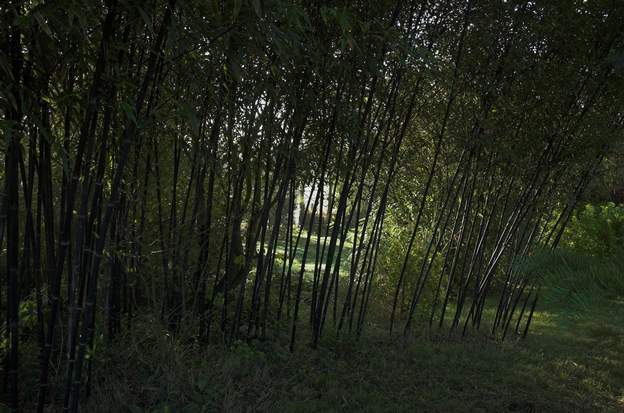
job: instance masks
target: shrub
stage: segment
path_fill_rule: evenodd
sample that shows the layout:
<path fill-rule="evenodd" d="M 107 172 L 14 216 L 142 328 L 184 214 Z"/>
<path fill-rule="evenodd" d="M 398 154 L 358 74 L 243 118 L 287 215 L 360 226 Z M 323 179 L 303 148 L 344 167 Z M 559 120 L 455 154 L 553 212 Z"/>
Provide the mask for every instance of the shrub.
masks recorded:
<path fill-rule="evenodd" d="M 610 256 L 624 248 L 624 205 L 618 205 L 611 202 L 601 205 L 596 205 L 588 204 L 578 210 L 569 223 L 562 239 L 562 245 L 572 250 L 579 252 L 596 256 Z"/>
<path fill-rule="evenodd" d="M 602 257 L 583 254 L 569 249 L 560 249 L 556 250 L 539 250 L 530 256 L 524 257 L 517 262 L 519 270 L 538 278 L 543 288 L 542 299 L 547 303 L 573 310 L 585 310 L 593 308 L 607 300 L 624 297 L 624 263 L 620 254 L 615 254 L 609 257 Z"/>
<path fill-rule="evenodd" d="M 376 270 L 379 278 L 377 297 L 387 305 L 391 304 L 407 252 L 413 227 L 399 225 L 395 223 L 390 222 L 385 225 L 383 239 L 380 245 Z M 400 314 L 408 310 L 411 298 L 421 271 L 423 260 L 431 235 L 431 229 L 426 228 L 418 233 L 415 239 L 405 271 L 402 291 L 399 297 L 398 308 Z M 440 272 L 441 254 L 437 253 L 435 257 L 424 291 L 420 301 L 425 302 L 430 302 Z M 427 306 L 418 306 L 422 309 Z"/>

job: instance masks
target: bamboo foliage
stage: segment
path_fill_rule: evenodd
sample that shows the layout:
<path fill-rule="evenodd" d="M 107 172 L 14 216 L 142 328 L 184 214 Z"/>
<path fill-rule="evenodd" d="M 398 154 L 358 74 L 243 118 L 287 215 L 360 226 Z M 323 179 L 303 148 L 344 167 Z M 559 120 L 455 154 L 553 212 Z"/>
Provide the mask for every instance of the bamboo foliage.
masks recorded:
<path fill-rule="evenodd" d="M 613 58 L 623 46 L 624 7 L 590 3 L 576 4 L 574 24 L 568 20 L 565 2 L 388 0 L 377 2 L 222 1 L 128 0 L 37 2 L 15 0 L 1 6 L 2 190 L 0 200 L 0 247 L 3 268 L 4 364 L 7 398 L 13 411 L 37 406 L 37 411 L 76 411 L 93 384 L 98 341 L 112 342 L 121 331 L 132 331 L 137 316 L 147 315 L 167 326 L 170 335 L 190 335 L 198 347 L 255 339 L 287 339 L 291 350 L 303 339 L 316 349 L 328 334 L 362 334 L 371 320 L 383 319 L 391 336 L 399 329 L 406 340 L 416 331 L 468 334 L 484 330 L 493 337 L 526 336 L 540 293 L 539 275 L 518 271 L 516 263 L 540 246 L 555 249 L 577 204 L 622 130 L 621 75 Z M 36 339 L 40 361 L 36 403 L 24 400 L 30 390 L 20 386 L 20 344 Z M 392 272 L 381 267 L 393 224 L 406 232 L 404 247 Z M 31 300 L 36 304 L 36 329 L 20 321 L 20 305 Z M 579 33 L 571 43 L 565 35 L 572 24 Z"/>

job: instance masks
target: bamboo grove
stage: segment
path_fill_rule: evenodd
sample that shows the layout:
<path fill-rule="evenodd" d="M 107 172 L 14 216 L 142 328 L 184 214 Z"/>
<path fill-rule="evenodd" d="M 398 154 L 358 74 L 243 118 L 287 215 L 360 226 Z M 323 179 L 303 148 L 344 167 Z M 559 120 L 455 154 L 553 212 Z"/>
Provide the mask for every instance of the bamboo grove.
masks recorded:
<path fill-rule="evenodd" d="M 10 1 L 1 5 L 2 188 L 0 230 L 3 324 L 2 351 L 6 398 L 15 412 L 26 406 L 74 412 L 89 393 L 97 360 L 97 343 L 111 341 L 122 330 L 132 331 L 135 318 L 147 316 L 166 324 L 171 335 L 190 330 L 199 348 L 285 333 L 292 351 L 321 346 L 324 335 L 362 334 L 370 319 L 380 319 L 397 341 L 426 331 L 460 335 L 483 331 L 497 339 L 526 335 L 540 294 L 540 273 L 519 271 L 517 261 L 537 248 L 555 248 L 579 199 L 622 132 L 622 61 L 624 6 L 620 1 L 434 0 L 395 1 L 182 0 Z M 24 352 L 37 352 L 37 380 L 23 382 Z M 389 241 L 400 232 L 400 254 L 386 257 Z"/>

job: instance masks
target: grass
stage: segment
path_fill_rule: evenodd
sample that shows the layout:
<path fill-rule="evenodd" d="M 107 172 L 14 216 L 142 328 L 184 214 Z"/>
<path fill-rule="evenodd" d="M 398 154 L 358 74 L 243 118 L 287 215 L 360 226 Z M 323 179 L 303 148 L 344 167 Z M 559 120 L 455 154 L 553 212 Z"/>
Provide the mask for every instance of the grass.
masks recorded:
<path fill-rule="evenodd" d="M 82 412 L 184 413 L 207 412 L 605 412 L 624 412 L 624 301 L 602 299 L 566 303 L 556 300 L 543 301 L 536 312 L 529 337 L 525 340 L 511 339 L 501 343 L 484 336 L 454 337 L 447 334 L 423 334 L 406 343 L 397 336 L 389 338 L 387 332 L 387 307 L 373 302 L 362 339 L 345 336 L 335 337 L 329 317 L 325 336 L 318 350 L 309 349 L 308 306 L 304 305 L 300 317 L 297 346 L 294 354 L 288 351 L 289 323 L 271 325 L 270 332 L 275 335 L 264 341 L 236 342 L 229 350 L 215 342 L 202 351 L 184 332 L 196 332 L 193 318 L 184 322 L 182 335 L 173 337 L 155 316 L 135 316 L 131 330 L 126 328 L 111 345 L 102 337 L 98 338 L 90 397 L 83 403 Z M 30 343 L 32 348 L 21 361 L 30 373 L 22 382 L 35 403 L 37 363 L 35 343 Z M 306 273 L 306 290 L 313 274 L 317 239 L 313 236 Z M 342 259 L 341 276 L 346 277 L 353 244 L 349 236 Z M 63 382 L 57 382 L 53 389 L 55 401 L 62 400 Z M 486 307 L 485 320 L 492 320 L 495 302 Z M 428 313 L 416 312 L 417 323 L 427 323 Z M 302 248 L 300 244 L 293 269 L 299 270 Z M 279 256 L 284 253 L 281 242 L 277 247 Z M 427 331 L 418 325 L 413 331 Z M 49 411 L 61 410 L 56 404 Z"/>
<path fill-rule="evenodd" d="M 558 308 L 543 308 L 537 312 L 530 336 L 526 340 L 497 343 L 484 337 L 454 338 L 419 337 L 405 345 L 396 338 L 390 339 L 381 327 L 370 325 L 361 340 L 333 337 L 327 334 L 319 351 L 306 348 L 306 338 L 302 336 L 294 354 L 287 351 L 286 333 L 264 342 L 237 342 L 229 351 L 215 345 L 201 353 L 182 338 L 173 339 L 166 334 L 166 328 L 155 325 L 151 320 L 137 320 L 134 333 L 120 338 L 116 346 L 108 349 L 97 366 L 93 393 L 82 411 L 97 412 L 125 411 L 134 412 L 269 412 L 508 412 L 623 412 L 624 405 L 624 302 L 610 300 L 584 317 L 570 315 Z"/>
<path fill-rule="evenodd" d="M 317 246 L 322 251 L 325 244 L 324 257 L 326 257 L 331 237 L 331 233 L 328 237 L 323 236 L 319 239 L 315 232 L 310 240 L 305 268 L 306 275 L 313 274 L 316 260 L 317 250 Z M 345 240 L 341 257 L 341 262 L 340 269 L 341 275 L 348 274 L 350 267 L 350 263 L 353 247 L 353 232 L 349 231 Z M 301 264 L 303 257 L 303 251 L 307 235 L 307 231 L 303 230 L 301 236 L 296 252 L 293 263 L 293 271 L 296 272 L 301 268 Z M 276 246 L 276 256 L 279 258 L 277 267 L 281 271 L 281 265 L 284 255 L 285 243 L 281 239 Z M 338 239 L 336 247 L 335 258 L 340 244 Z M 325 269 L 325 259 L 321 265 L 321 269 Z M 296 234 L 291 242 L 295 243 Z"/>

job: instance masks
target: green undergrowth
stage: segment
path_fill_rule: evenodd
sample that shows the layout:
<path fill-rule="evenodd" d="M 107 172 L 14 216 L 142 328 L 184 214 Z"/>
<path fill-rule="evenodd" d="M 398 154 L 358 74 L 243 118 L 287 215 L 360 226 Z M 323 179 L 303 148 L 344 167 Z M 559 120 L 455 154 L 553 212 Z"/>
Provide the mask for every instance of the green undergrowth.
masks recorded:
<path fill-rule="evenodd" d="M 417 338 L 406 344 L 397 337 L 389 338 L 382 327 L 369 326 L 360 340 L 326 334 L 318 350 L 309 349 L 304 327 L 294 354 L 288 351 L 286 327 L 282 335 L 263 341 L 237 341 L 229 350 L 215 343 L 202 351 L 184 337 L 173 338 L 151 319 L 136 319 L 132 333 L 125 333 L 94 365 L 94 390 L 82 410 L 92 412 L 252 412 L 256 411 L 287 412 L 507 412 L 623 412 L 624 406 L 624 301 L 604 301 L 587 317 L 572 316 L 556 307 L 539 309 L 535 316 L 531 333 L 526 340 L 511 339 L 501 344 L 484 337 L 449 337 L 445 334 Z"/>

